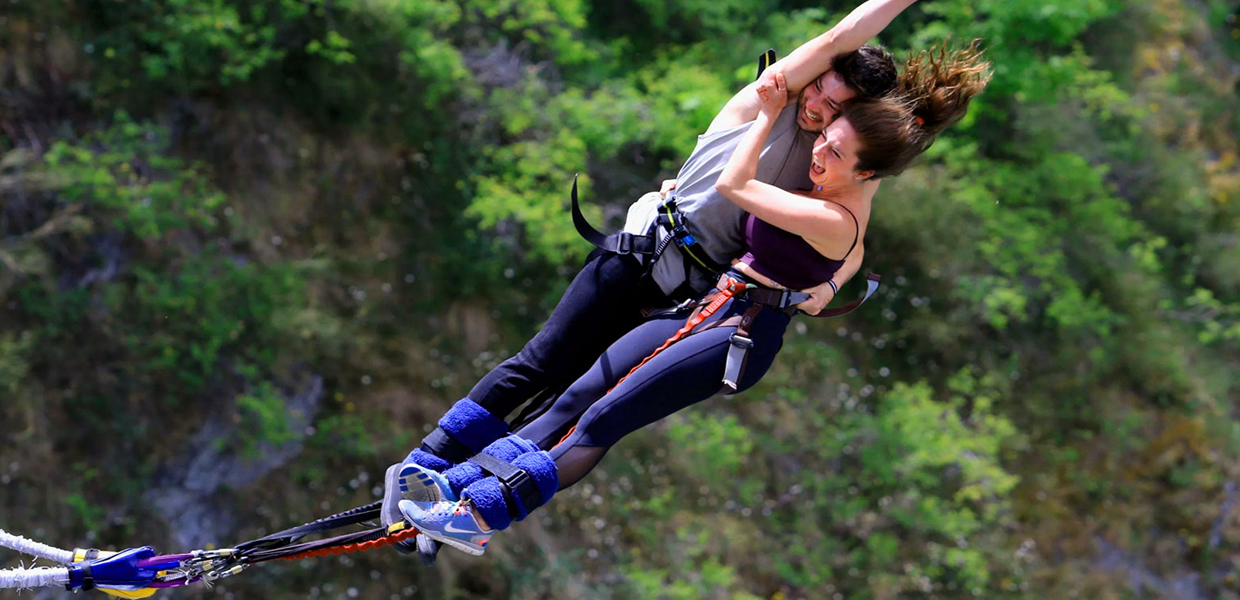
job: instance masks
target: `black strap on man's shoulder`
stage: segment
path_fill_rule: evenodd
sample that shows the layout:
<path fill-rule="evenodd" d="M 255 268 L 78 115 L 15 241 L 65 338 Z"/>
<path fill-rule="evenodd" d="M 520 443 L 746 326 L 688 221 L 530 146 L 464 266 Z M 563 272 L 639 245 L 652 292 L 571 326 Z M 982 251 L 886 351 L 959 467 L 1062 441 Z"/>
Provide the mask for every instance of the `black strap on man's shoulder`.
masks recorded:
<path fill-rule="evenodd" d="M 760 78 L 765 69 L 767 68 L 777 60 L 776 51 L 772 48 L 770 48 L 758 57 L 758 65 L 756 79 Z"/>

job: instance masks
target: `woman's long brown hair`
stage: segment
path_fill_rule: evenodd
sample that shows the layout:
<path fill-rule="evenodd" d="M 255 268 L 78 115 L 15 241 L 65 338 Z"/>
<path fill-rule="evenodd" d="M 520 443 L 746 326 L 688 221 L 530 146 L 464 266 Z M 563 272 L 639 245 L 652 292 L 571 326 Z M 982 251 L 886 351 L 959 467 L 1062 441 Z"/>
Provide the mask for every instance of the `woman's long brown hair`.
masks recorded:
<path fill-rule="evenodd" d="M 916 156 L 928 149 L 938 134 L 966 114 L 970 100 L 984 89 L 990 79 L 990 63 L 983 59 L 977 39 L 965 48 L 951 49 L 947 41 L 937 47 L 915 53 L 909 57 L 898 77 L 896 88 L 881 98 L 855 100 L 845 107 L 842 117 L 848 120 L 858 135 L 859 143 L 857 171 L 873 171 L 875 178 L 899 175 Z"/>

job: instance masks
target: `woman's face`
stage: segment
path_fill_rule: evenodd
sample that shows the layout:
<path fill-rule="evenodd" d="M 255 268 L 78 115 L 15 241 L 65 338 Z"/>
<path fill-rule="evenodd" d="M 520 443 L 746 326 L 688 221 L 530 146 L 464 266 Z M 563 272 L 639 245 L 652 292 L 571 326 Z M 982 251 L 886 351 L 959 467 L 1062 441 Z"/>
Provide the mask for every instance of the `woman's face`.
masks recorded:
<path fill-rule="evenodd" d="M 848 181 L 854 177 L 854 170 L 858 160 L 857 153 L 859 146 L 857 134 L 846 118 L 838 118 L 825 128 L 816 140 L 812 155 L 812 161 L 809 174 L 810 178 L 817 186 L 837 186 Z"/>

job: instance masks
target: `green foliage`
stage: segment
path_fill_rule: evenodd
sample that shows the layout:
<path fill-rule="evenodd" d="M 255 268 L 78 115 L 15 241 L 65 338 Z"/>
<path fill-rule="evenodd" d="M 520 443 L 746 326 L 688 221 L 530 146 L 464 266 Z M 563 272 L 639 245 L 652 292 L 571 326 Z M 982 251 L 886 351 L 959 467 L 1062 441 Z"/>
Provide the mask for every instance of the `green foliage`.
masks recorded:
<path fill-rule="evenodd" d="M 194 396 L 219 369 L 219 359 L 224 356 L 251 362 L 261 367 L 269 367 L 274 359 L 274 347 L 283 333 L 273 329 L 274 315 L 293 303 L 303 290 L 294 268 L 280 265 L 264 268 L 254 264 L 237 264 L 208 247 L 198 255 L 182 262 L 174 273 L 135 269 L 133 285 L 111 288 L 107 294 L 108 307 L 116 314 L 130 315 L 124 335 L 125 346 L 141 366 L 135 377 L 159 380 L 176 379 L 176 396 Z"/>
<path fill-rule="evenodd" d="M 96 285 L 93 293 L 84 288 L 67 292 L 55 290 L 47 280 L 30 282 L 22 291 L 23 304 L 44 323 L 43 335 L 50 340 L 69 336 L 90 305 L 105 310 L 105 316 L 97 319 L 104 333 L 127 351 L 130 362 L 125 365 L 130 381 L 142 383 L 170 401 L 195 397 L 219 371 L 221 357 L 249 361 L 266 369 L 274 359 L 273 347 L 282 334 L 272 327 L 277 313 L 294 307 L 304 286 L 293 266 L 278 264 L 265 266 L 224 253 L 215 243 L 199 244 L 185 255 L 167 243 L 195 230 L 215 231 L 224 196 L 211 185 L 201 168 L 168 155 L 166 135 L 153 125 L 136 123 L 120 112 L 113 125 L 76 143 L 58 142 L 46 153 L 43 171 L 57 183 L 60 200 L 95 222 L 91 229 L 100 233 L 113 230 L 151 244 L 150 263 L 140 263 L 119 278 Z"/>
<path fill-rule="evenodd" d="M 241 417 L 239 428 L 243 434 L 240 438 L 243 442 L 243 453 L 250 458 L 256 458 L 264 446 L 276 447 L 297 439 L 297 434 L 290 429 L 284 399 L 276 388 L 269 382 L 262 382 L 248 393 L 238 396 L 236 400 Z"/>
<path fill-rule="evenodd" d="M 104 509 L 80 493 L 71 493 L 63 496 L 63 503 L 71 509 L 76 520 L 75 526 L 88 531 L 99 526 L 104 520 L 105 514 Z"/>
<path fill-rule="evenodd" d="M 316 421 L 316 431 L 310 442 L 322 450 L 326 450 L 337 456 L 368 457 L 376 455 L 376 446 L 372 438 L 371 430 L 364 417 L 346 412 L 330 415 Z"/>
<path fill-rule="evenodd" d="M 0 334 L 0 389 L 8 393 L 16 392 L 29 370 L 29 366 L 25 359 L 24 355 L 29 349 L 34 339 L 29 333 L 25 333 L 20 336 L 14 333 Z"/>
<path fill-rule="evenodd" d="M 194 93 L 207 87 L 226 86 L 248 80 L 254 72 L 285 56 L 286 50 L 279 47 L 276 38 L 277 26 L 265 19 L 281 8 L 287 13 L 293 2 L 276 3 L 277 9 L 261 4 L 252 6 L 249 12 L 235 5 L 217 0 L 202 2 L 187 0 L 174 0 L 170 2 L 134 2 L 118 6 L 90 7 L 103 11 L 110 22 L 88 49 L 100 67 L 99 91 L 107 94 L 150 83 L 182 93 Z"/>
<path fill-rule="evenodd" d="M 735 415 L 716 417 L 695 412 L 673 417 L 668 430 L 669 439 L 676 446 L 685 448 L 690 454 L 695 463 L 704 467 L 708 465 L 720 475 L 726 477 L 740 476 L 744 465 L 751 463 L 750 453 L 754 450 L 753 433 L 739 421 Z"/>
<path fill-rule="evenodd" d="M 627 204 L 674 172 L 724 101 L 753 76 L 753 56 L 770 46 L 786 54 L 851 10 L 855 3 L 702 1 L 605 3 L 574 0 L 260 0 L 245 2 L 15 3 L 0 30 L 0 79 L 7 86 L 0 130 L 0 388 L 0 410 L 18 431 L 0 442 L 6 461 L 0 467 L 6 523 L 52 506 L 73 536 L 87 529 L 107 538 L 114 515 L 146 511 L 143 495 L 207 416 L 224 403 L 248 455 L 297 438 L 274 380 L 291 369 L 323 374 L 329 399 L 297 461 L 244 493 L 256 502 L 234 511 L 247 531 L 269 528 L 272 511 L 294 521 L 374 499 L 359 475 L 400 459 L 444 406 L 534 331 L 587 249 L 567 224 L 567 190 L 576 172 L 590 220 L 611 228 Z M 996 76 L 962 122 L 943 134 L 915 168 L 881 187 L 867 234 L 866 268 L 886 275 L 880 297 L 844 320 L 795 320 L 773 372 L 748 394 L 691 410 L 622 442 L 589 479 L 559 495 L 541 522 L 514 526 L 494 560 L 472 565 L 456 578 L 426 579 L 403 568 L 368 568 L 284 573 L 291 589 L 331 595 L 347 584 L 379 598 L 419 591 L 439 597 L 773 598 L 1116 598 L 1135 593 L 1093 569 L 1099 539 L 1125 550 L 1125 566 L 1155 555 L 1163 572 L 1198 571 L 1202 595 L 1230 599 L 1236 527 L 1219 514 L 1240 448 L 1235 370 L 1240 343 L 1240 147 L 1232 59 L 1240 55 L 1233 5 L 1062 0 L 918 2 L 879 37 L 897 52 L 980 37 Z M 22 477 L 65 469 L 77 486 L 49 498 Z M 237 594 L 271 595 L 270 585 L 237 579 Z"/>
<path fill-rule="evenodd" d="M 634 568 L 627 570 L 626 575 L 630 580 L 639 598 L 657 598 L 669 600 L 711 600 L 715 599 L 738 600 L 759 600 L 760 597 L 740 589 L 741 584 L 734 569 L 720 563 L 715 557 L 699 556 L 700 562 L 694 561 L 674 570 L 659 569 L 645 570 Z"/>
<path fill-rule="evenodd" d="M 44 157 L 46 171 L 52 180 L 64 183 L 59 189 L 62 199 L 71 204 L 81 204 L 91 211 L 98 210 L 108 215 L 112 227 L 140 238 L 155 241 L 171 231 L 191 227 L 208 227 L 214 225 L 214 212 L 224 201 L 223 195 L 212 189 L 200 167 L 183 164 L 180 160 L 166 155 L 168 143 L 163 133 L 151 125 L 133 122 L 125 112 L 118 112 L 112 127 L 90 135 L 76 143 L 60 141 L 53 145 Z"/>
<path fill-rule="evenodd" d="M 1011 421 L 996 413 L 987 384 L 962 371 L 951 384 L 959 394 L 946 403 L 935 402 L 932 389 L 926 384 L 898 384 L 880 399 L 873 413 L 854 410 L 840 414 L 813 442 L 824 462 L 843 462 L 846 466 L 842 477 L 803 478 L 821 515 L 793 517 L 794 528 L 783 531 L 792 540 L 799 529 L 804 537 L 815 518 L 855 532 L 856 541 L 845 538 L 803 548 L 808 554 L 803 561 L 786 565 L 786 573 L 811 586 L 831 583 L 843 589 L 864 590 L 868 579 L 880 578 L 886 591 L 877 597 L 892 597 L 925 589 L 988 590 L 997 584 L 991 578 L 1006 565 L 987 546 L 968 543 L 983 533 L 1010 521 L 1009 495 L 1018 479 L 1002 465 L 1003 449 L 1016 433 Z M 814 572 L 815 559 L 833 566 L 833 572 Z"/>

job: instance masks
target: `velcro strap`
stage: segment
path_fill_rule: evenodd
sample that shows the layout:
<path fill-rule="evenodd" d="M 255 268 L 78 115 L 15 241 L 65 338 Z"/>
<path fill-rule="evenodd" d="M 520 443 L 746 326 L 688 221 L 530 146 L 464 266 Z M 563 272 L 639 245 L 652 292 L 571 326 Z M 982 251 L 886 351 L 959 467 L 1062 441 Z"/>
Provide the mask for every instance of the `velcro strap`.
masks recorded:
<path fill-rule="evenodd" d="M 726 389 L 725 393 L 737 392 L 746 354 L 755 345 L 750 338 L 742 336 L 738 333 L 734 333 L 730 338 L 730 346 L 726 358 L 723 382 Z"/>
<path fill-rule="evenodd" d="M 543 504 L 542 495 L 532 477 L 524 470 L 498 458 L 481 453 L 469 459 L 484 470 L 494 475 L 510 490 L 513 495 L 520 499 L 525 510 L 529 511 Z M 515 506 L 509 506 L 509 512 L 515 517 Z"/>
<path fill-rule="evenodd" d="M 473 453 L 471 449 L 439 427 L 425 437 L 422 442 L 422 449 L 451 463 L 460 463 L 469 459 Z"/>

